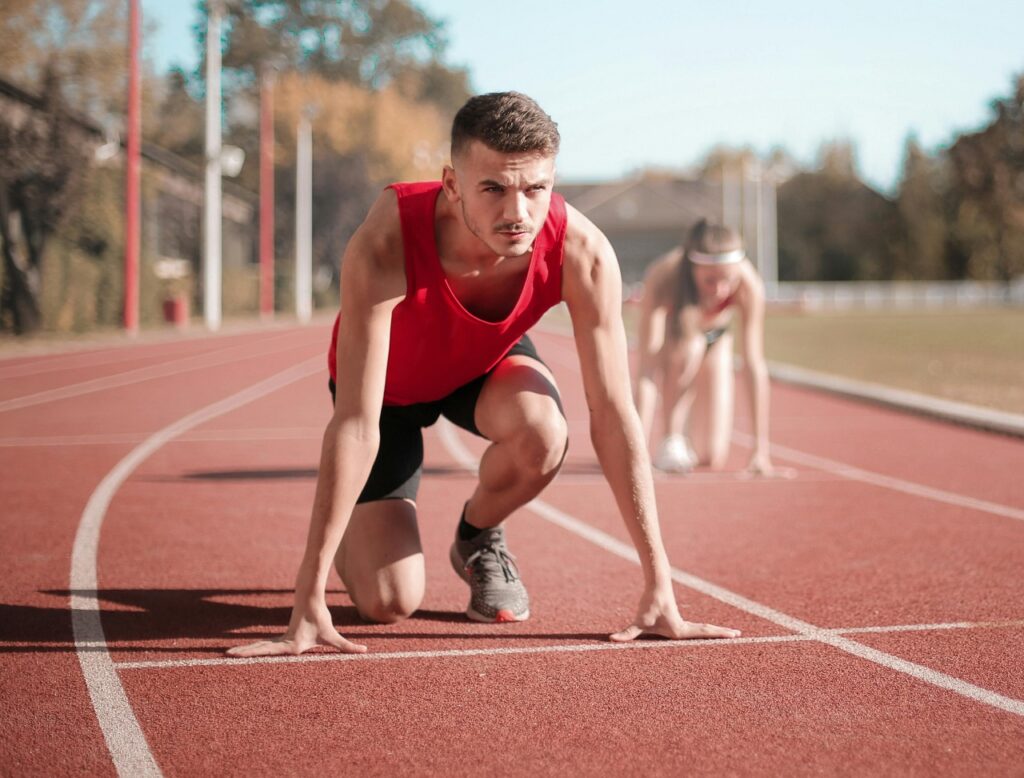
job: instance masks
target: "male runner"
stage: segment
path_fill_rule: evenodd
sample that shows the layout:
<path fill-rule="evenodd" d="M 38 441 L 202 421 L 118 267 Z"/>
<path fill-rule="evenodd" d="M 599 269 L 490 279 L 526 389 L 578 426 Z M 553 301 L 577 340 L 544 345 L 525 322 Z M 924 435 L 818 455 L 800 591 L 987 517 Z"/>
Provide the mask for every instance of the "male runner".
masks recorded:
<path fill-rule="evenodd" d="M 675 639 L 737 636 L 735 630 L 683 621 L 678 611 L 658 523 L 650 465 L 641 426 L 631 399 L 617 260 L 608 241 L 596 227 L 552 192 L 559 135 L 555 123 L 531 98 L 512 92 L 474 96 L 458 113 L 453 123 L 451 161 L 439 183 L 393 185 L 383 192 L 347 246 L 342 264 L 341 309 L 330 360 L 336 408 L 324 436 L 316 496 L 290 624 L 283 638 L 231 648 L 232 656 L 298 654 L 320 644 L 353 653 L 367 650 L 336 632 L 324 596 L 331 564 L 335 565 L 357 610 L 366 620 L 388 623 L 409 617 L 422 602 L 425 569 L 416 520 L 416 492 L 422 459 L 422 430 L 442 415 L 491 442 L 480 462 L 478 485 L 464 507 L 451 551 L 452 563 L 471 588 L 468 616 L 481 621 L 518 621 L 529 617 L 528 597 L 504 538 L 502 522 L 552 481 L 567 449 L 567 431 L 554 379 L 524 334 L 547 309 L 564 299 L 571 316 L 589 410 L 592 442 L 642 564 L 644 588 L 635 621 L 610 639 L 627 642 L 646 632 Z"/>

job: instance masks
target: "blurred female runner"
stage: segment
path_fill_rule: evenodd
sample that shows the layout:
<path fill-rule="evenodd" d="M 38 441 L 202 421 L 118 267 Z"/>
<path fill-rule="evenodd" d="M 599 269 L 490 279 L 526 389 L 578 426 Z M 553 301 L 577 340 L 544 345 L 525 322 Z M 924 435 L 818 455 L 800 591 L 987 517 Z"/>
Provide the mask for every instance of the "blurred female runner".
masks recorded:
<path fill-rule="evenodd" d="M 686 472 L 698 465 L 722 470 L 726 462 L 732 433 L 734 397 L 732 320 L 738 310 L 741 344 L 754 430 L 754 446 L 747 469 L 751 474 L 776 475 L 768 452 L 769 382 L 764 353 L 765 294 L 762 280 L 745 254 L 740 236 L 730 228 L 701 220 L 691 231 L 687 243 L 655 261 L 646 272 L 639 335 L 640 355 L 635 399 L 648 441 L 651 435 L 660 380 L 665 436 L 654 459 L 654 467 L 667 472 Z"/>

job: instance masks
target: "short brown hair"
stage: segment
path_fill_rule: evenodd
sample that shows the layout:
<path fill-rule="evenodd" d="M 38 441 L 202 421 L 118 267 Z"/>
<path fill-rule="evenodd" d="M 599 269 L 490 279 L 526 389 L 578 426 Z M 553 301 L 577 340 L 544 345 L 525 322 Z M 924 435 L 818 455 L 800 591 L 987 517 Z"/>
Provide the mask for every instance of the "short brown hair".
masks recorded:
<path fill-rule="evenodd" d="M 560 138 L 556 122 L 530 97 L 514 91 L 483 94 L 470 98 L 458 112 L 453 121 L 451 137 L 451 153 L 453 157 L 462 151 L 474 140 L 479 140 L 492 150 L 504 153 L 540 152 L 546 155 L 555 156 L 559 150 Z"/>

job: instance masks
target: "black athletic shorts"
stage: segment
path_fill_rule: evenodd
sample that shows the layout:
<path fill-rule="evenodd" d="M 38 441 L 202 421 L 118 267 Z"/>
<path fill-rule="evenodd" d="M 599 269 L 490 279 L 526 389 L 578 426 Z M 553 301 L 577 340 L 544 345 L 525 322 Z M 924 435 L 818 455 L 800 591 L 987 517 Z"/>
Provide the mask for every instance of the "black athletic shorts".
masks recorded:
<path fill-rule="evenodd" d="M 367 481 L 356 504 L 386 499 L 406 499 L 415 500 L 422 472 L 423 454 L 422 429 L 433 425 L 441 415 L 460 427 L 481 437 L 485 437 L 477 428 L 475 422 L 475 408 L 484 383 L 493 370 L 462 386 L 440 400 L 401 406 L 382 406 L 380 421 L 380 446 Z M 527 334 L 523 336 L 505 356 L 526 355 L 544 364 Z M 328 380 L 333 402 L 336 394 L 334 380 Z"/>
<path fill-rule="evenodd" d="M 707 349 L 712 346 L 724 336 L 728 329 L 728 324 L 724 327 L 716 328 L 706 331 L 705 330 L 706 343 Z"/>

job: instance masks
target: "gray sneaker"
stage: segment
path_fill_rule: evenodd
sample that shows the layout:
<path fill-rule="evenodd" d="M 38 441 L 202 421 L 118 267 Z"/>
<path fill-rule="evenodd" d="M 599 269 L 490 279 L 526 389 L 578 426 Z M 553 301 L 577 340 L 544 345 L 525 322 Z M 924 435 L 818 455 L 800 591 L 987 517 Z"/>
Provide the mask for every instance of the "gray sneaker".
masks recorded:
<path fill-rule="evenodd" d="M 453 568 L 470 586 L 471 598 L 466 611 L 467 616 L 475 621 L 500 623 L 522 621 L 529 617 L 529 599 L 513 557 L 507 549 L 503 527 L 483 530 L 473 541 L 462 541 L 457 537 L 451 548 L 450 557 Z"/>

